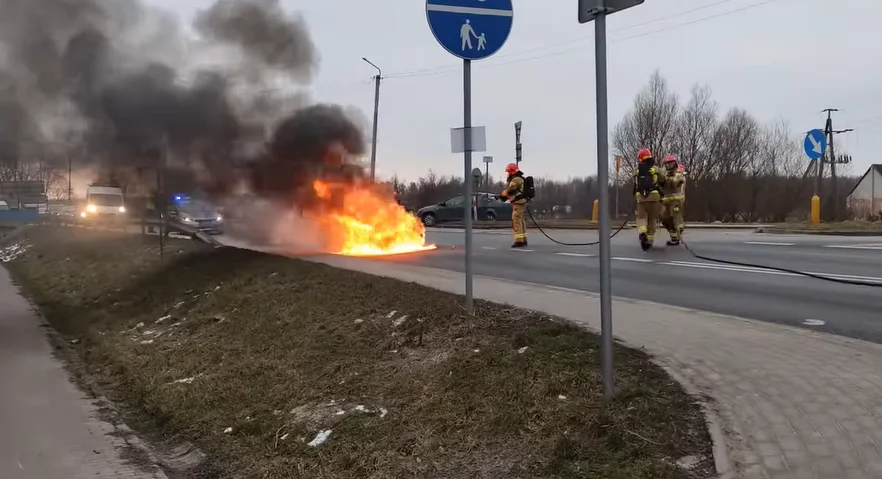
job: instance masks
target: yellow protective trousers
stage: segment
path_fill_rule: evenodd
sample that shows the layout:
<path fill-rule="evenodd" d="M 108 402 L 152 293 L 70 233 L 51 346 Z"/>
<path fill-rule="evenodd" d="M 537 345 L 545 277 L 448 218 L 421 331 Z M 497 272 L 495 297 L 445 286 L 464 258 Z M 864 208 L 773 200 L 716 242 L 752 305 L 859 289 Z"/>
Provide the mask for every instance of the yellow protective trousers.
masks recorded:
<path fill-rule="evenodd" d="M 672 240 L 679 240 L 684 228 L 683 213 L 682 209 L 683 203 L 683 199 L 676 197 L 664 197 L 663 204 L 662 223 L 669 233 Z"/>
<path fill-rule="evenodd" d="M 525 202 L 523 203 L 512 203 L 513 212 L 512 213 L 512 226 L 514 242 L 517 243 L 523 243 L 527 241 L 526 208 L 527 206 Z"/>
<path fill-rule="evenodd" d="M 661 202 L 655 199 L 638 201 L 637 206 L 637 223 L 638 233 L 646 234 L 648 241 L 653 241 L 660 215 Z"/>

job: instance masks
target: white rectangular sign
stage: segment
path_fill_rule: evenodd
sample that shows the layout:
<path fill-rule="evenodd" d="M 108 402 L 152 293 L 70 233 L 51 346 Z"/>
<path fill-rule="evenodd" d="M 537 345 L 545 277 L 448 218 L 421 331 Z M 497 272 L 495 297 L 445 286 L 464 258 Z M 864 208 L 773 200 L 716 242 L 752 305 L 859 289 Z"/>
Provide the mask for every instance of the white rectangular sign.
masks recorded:
<path fill-rule="evenodd" d="M 484 126 L 473 126 L 471 129 L 471 152 L 482 152 L 486 151 L 486 134 Z M 451 128 L 451 153 L 465 153 L 465 136 L 464 134 L 465 128 Z"/>

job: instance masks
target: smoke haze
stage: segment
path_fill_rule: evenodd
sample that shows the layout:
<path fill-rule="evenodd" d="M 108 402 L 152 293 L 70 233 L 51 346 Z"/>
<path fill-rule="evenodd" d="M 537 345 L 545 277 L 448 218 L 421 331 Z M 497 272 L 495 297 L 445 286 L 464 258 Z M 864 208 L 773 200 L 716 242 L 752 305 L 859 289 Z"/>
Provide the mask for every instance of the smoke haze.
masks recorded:
<path fill-rule="evenodd" d="M 0 163 L 16 161 L 24 151 L 55 150 L 62 143 L 85 153 L 82 166 L 97 169 L 183 167 L 195 172 L 205 188 L 218 195 L 230 192 L 242 177 L 252 179 L 248 187 L 260 196 L 297 198 L 292 192 L 306 185 L 339 156 L 363 154 L 365 146 L 362 131 L 351 113 L 334 105 L 312 105 L 299 87 L 307 86 L 318 69 L 318 55 L 302 16 L 286 14 L 277 0 L 220 0 L 196 15 L 193 26 L 200 38 L 188 38 L 174 16 L 134 0 L 0 0 L 0 145 Z"/>

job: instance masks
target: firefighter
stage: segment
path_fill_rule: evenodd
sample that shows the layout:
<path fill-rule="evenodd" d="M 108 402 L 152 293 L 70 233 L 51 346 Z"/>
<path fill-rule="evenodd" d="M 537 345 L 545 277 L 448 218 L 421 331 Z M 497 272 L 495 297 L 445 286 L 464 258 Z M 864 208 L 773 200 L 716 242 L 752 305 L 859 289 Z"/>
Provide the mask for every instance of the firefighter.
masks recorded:
<path fill-rule="evenodd" d="M 662 193 L 661 184 L 664 180 L 664 176 L 659 174 L 650 149 L 643 148 L 638 151 L 638 164 L 634 174 L 634 185 L 633 192 L 636 198 L 637 206 L 637 224 L 641 248 L 645 251 L 652 247 L 660 213 Z"/>
<path fill-rule="evenodd" d="M 683 221 L 682 210 L 684 198 L 683 194 L 683 190 L 685 183 L 685 178 L 679 169 L 679 166 L 676 159 L 673 155 L 668 155 L 664 161 L 665 174 L 662 184 L 662 201 L 663 207 L 662 222 L 669 234 L 670 238 L 666 245 L 673 246 L 680 245 L 680 240 L 683 230 Z"/>
<path fill-rule="evenodd" d="M 514 241 L 511 248 L 519 248 L 527 246 L 526 217 L 527 197 L 525 195 L 525 179 L 517 164 L 513 163 L 509 163 L 504 170 L 507 175 L 507 188 L 501 193 L 501 197 L 509 201 L 513 209 L 512 218 L 512 225 Z"/>

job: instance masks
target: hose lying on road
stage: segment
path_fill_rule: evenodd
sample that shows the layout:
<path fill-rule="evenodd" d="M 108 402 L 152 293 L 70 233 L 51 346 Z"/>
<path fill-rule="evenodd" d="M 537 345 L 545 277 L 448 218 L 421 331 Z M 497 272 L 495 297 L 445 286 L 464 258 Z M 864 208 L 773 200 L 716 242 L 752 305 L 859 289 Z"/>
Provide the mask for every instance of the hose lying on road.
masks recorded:
<path fill-rule="evenodd" d="M 544 231 L 533 216 L 529 206 L 526 209 L 526 210 L 535 227 L 549 240 L 557 244 L 564 246 L 594 246 L 599 244 L 600 240 L 587 243 L 567 243 L 556 240 Z M 619 232 L 623 230 L 631 218 L 629 216 L 616 231 L 611 234 L 610 239 L 616 236 Z"/>
<path fill-rule="evenodd" d="M 693 251 L 686 242 L 681 240 L 681 243 L 690 254 L 696 258 L 712 262 L 737 266 L 776 271 L 818 279 L 843 284 L 876 287 L 882 287 L 882 283 L 846 279 L 814 273 L 795 270 L 779 267 L 755 264 L 722 259 L 710 257 L 698 254 Z"/>
<path fill-rule="evenodd" d="M 786 268 L 749 263 L 722 259 L 705 256 L 694 252 L 686 242 L 681 240 L 684 247 L 692 256 L 698 259 L 723 264 L 781 272 L 827 281 L 843 284 L 874 287 L 882 287 L 882 283 L 877 282 L 863 281 L 839 278 L 822 274 L 800 271 Z M 547 238 L 554 243 L 564 246 L 594 246 L 599 244 L 599 240 L 587 243 L 567 243 L 556 240 L 545 232 L 534 217 L 529 207 L 527 207 L 527 211 L 528 215 L 537 229 Z M 629 216 L 625 221 L 610 237 L 611 239 L 624 229 L 631 217 L 630 213 Z"/>

